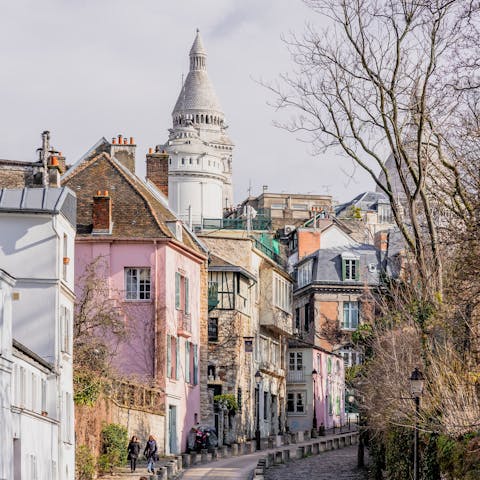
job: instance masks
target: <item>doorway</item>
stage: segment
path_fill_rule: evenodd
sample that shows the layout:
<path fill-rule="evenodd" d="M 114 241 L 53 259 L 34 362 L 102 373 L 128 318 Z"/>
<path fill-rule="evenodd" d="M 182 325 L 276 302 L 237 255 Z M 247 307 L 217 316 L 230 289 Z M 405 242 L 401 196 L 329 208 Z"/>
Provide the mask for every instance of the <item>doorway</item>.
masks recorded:
<path fill-rule="evenodd" d="M 177 434 L 177 407 L 169 404 L 168 416 L 169 450 L 170 454 L 174 454 L 178 453 Z"/>

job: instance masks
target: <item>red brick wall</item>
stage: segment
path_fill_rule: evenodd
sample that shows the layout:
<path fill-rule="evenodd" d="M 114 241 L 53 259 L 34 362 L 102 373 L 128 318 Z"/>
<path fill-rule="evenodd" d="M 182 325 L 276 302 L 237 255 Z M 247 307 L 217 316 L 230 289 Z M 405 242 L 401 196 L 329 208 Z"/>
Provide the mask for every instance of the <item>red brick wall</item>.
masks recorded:
<path fill-rule="evenodd" d="M 164 153 L 152 153 L 147 155 L 146 160 L 146 178 L 156 185 L 159 190 L 168 198 L 168 154 Z"/>

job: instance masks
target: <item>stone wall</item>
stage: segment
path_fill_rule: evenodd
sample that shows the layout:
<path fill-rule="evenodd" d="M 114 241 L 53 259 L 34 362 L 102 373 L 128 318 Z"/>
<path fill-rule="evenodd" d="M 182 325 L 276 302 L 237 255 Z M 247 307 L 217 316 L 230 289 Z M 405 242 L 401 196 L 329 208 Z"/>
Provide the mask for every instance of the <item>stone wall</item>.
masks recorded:
<path fill-rule="evenodd" d="M 147 439 L 150 434 L 155 437 L 160 451 L 159 454 L 163 454 L 163 449 L 165 433 L 165 415 L 161 414 L 155 414 L 135 409 L 122 407 L 105 397 L 101 397 L 93 407 L 75 405 L 75 429 L 76 447 L 83 445 L 87 445 L 96 455 L 100 455 L 101 445 L 101 430 L 105 424 L 114 423 L 122 425 L 127 428 L 129 437 L 133 435 L 137 435 L 142 445 L 142 448 Z"/>

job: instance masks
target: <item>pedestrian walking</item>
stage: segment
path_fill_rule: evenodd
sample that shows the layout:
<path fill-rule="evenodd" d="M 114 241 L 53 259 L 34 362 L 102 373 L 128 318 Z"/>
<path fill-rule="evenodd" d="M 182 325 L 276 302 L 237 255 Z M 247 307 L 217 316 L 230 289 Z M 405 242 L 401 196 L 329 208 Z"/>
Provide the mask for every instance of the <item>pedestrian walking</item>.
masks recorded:
<path fill-rule="evenodd" d="M 140 453 L 141 446 L 139 441 L 138 440 L 137 436 L 133 435 L 129 443 L 127 451 L 128 451 L 128 455 L 127 459 L 131 462 L 130 463 L 131 472 L 135 472 L 137 460 Z"/>
<path fill-rule="evenodd" d="M 155 462 L 158 461 L 158 451 L 157 444 L 153 436 L 150 435 L 144 450 L 144 454 L 147 460 L 147 472 L 154 473 L 155 467 Z"/>

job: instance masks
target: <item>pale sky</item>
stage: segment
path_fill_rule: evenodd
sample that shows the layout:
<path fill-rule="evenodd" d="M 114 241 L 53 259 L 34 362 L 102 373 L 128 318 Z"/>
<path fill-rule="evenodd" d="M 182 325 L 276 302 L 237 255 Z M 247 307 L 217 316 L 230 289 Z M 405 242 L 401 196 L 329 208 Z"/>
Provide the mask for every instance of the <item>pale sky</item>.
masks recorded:
<path fill-rule="evenodd" d="M 281 35 L 301 31 L 307 21 L 319 25 L 320 18 L 298 0 L 16 0 L 2 2 L 0 23 L 0 159 L 36 160 L 35 150 L 40 144 L 40 133 L 47 129 L 51 131 L 53 145 L 67 156 L 67 163 L 73 163 L 104 135 L 108 139 L 120 133 L 135 138 L 137 145 L 137 172 L 143 177 L 145 154 L 149 146 L 165 143 L 171 123 L 171 113 L 180 90 L 182 74 L 187 74 L 189 65 L 188 54 L 198 26 L 208 54 L 207 69 L 229 123 L 229 134 L 236 145 L 233 160 L 235 200 L 239 202 L 245 198 L 250 180 L 253 194 L 260 194 L 262 185 L 268 185 L 270 192 L 309 193 L 330 193 L 339 201 L 351 199 L 360 192 L 374 188 L 367 174 L 353 168 L 352 162 L 332 153 L 313 157 L 309 144 L 300 141 L 292 134 L 273 126 L 273 120 L 282 120 L 281 114 L 266 104 L 274 98 L 256 80 L 274 80 L 278 74 L 293 68 Z"/>

